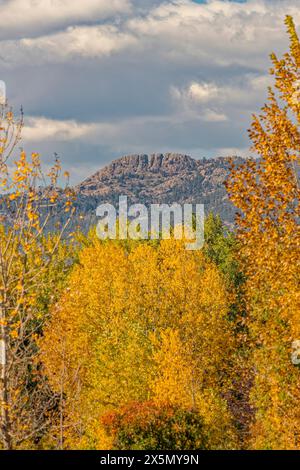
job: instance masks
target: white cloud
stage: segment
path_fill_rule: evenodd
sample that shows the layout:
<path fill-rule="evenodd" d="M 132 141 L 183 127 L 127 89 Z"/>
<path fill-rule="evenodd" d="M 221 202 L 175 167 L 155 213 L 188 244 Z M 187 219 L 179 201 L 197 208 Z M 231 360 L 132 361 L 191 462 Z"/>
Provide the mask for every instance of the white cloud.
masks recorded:
<path fill-rule="evenodd" d="M 220 93 L 220 89 L 213 83 L 200 82 L 200 83 L 193 81 L 186 87 L 180 88 L 173 86 L 170 87 L 170 93 L 176 106 L 177 112 L 182 120 L 197 119 L 207 122 L 219 122 L 226 121 L 228 118 L 224 112 L 220 112 L 217 108 L 213 109 L 207 105 L 210 103 L 216 102 Z"/>
<path fill-rule="evenodd" d="M 201 117 L 205 122 L 223 122 L 228 120 L 228 116 L 225 114 L 221 112 L 211 109 L 207 108 L 209 109 L 205 109 Z"/>
<path fill-rule="evenodd" d="M 49 119 L 44 117 L 31 117 L 26 119 L 26 124 L 23 129 L 22 134 L 23 137 L 26 142 L 36 142 L 45 140 L 68 141 L 75 139 L 80 139 L 85 138 L 90 134 L 95 131 L 95 124 L 89 124 L 79 123 L 74 120 L 62 121 Z"/>
<path fill-rule="evenodd" d="M 215 84 L 211 83 L 202 83 L 192 82 L 189 87 L 188 91 L 188 95 L 191 99 L 191 100 L 202 103 L 205 102 L 209 101 L 212 99 L 217 97 L 219 92 L 218 88 Z"/>
<path fill-rule="evenodd" d="M 111 144 L 112 142 L 116 143 L 116 138 L 120 144 L 121 142 L 133 144 L 139 135 L 143 134 L 148 126 L 175 126 L 181 125 L 193 119 L 205 122 L 219 122 L 226 121 L 227 117 L 223 114 L 209 108 L 205 108 L 197 115 L 186 113 L 176 113 L 164 116 L 142 116 L 122 119 L 111 121 L 102 121 L 85 123 L 74 120 L 58 120 L 50 119 L 42 116 L 32 117 L 27 117 L 25 123 L 22 133 L 22 136 L 25 142 L 60 141 L 72 141 L 77 140 L 92 143 Z"/>
<path fill-rule="evenodd" d="M 135 38 L 127 33 L 120 32 L 116 26 L 108 25 L 98 25 L 96 26 L 76 26 L 67 28 L 65 31 L 36 38 L 24 38 L 20 40 L 4 41 L 0 42 L 1 48 L 1 55 L 5 65 L 35 65 L 45 63 L 59 63 L 82 58 L 98 58 L 107 56 L 125 49 L 135 43 Z"/>
<path fill-rule="evenodd" d="M 30 0 L 12 0 L 0 6 L 1 22 L 4 26 L 0 33 L 7 36 L 0 44 L 3 63 L 32 63 L 69 61 L 75 57 L 99 57 L 125 50 L 131 50 L 138 57 L 171 63 L 175 62 L 185 67 L 197 63 L 199 68 L 214 65 L 223 67 L 240 65 L 264 70 L 269 53 L 274 49 L 281 51 L 287 43 L 283 22 L 285 14 L 292 14 L 296 22 L 300 22 L 299 0 L 248 0 L 245 4 L 220 0 L 212 0 L 204 4 L 197 4 L 190 0 L 175 0 L 163 3 L 142 14 L 139 10 L 129 8 L 129 0 Z M 105 15 L 112 15 L 119 12 L 128 13 L 118 22 L 115 17 L 109 24 L 99 24 Z M 45 25 L 60 26 L 60 30 L 38 36 L 35 33 Z M 19 40 L 7 39 L 9 31 L 15 25 L 18 30 Z M 84 21 L 98 24 L 77 24 Z M 30 34 L 30 24 L 33 28 L 34 34 Z M 73 25 L 65 30 L 66 24 Z M 27 27 L 22 29 L 22 23 Z"/>
<path fill-rule="evenodd" d="M 3 0 L 0 5 L 1 30 L 0 33 L 1 37 L 27 35 L 35 35 L 44 31 L 52 27 L 57 27 L 84 21 L 99 21 L 120 13 L 128 13 L 131 7 L 130 0 Z"/>
<path fill-rule="evenodd" d="M 264 93 L 267 89 L 272 83 L 272 77 L 269 75 L 258 75 L 260 76 L 253 77 L 251 78 L 250 83 L 251 87 L 254 92 L 259 92 L 264 91 Z"/>
<path fill-rule="evenodd" d="M 220 98 L 221 90 L 222 89 L 212 82 L 199 82 L 193 81 L 186 86 L 181 88 L 173 86 L 170 87 L 170 94 L 173 99 L 178 105 L 186 110 L 195 108 L 200 107 L 208 103 L 215 102 Z"/>
<path fill-rule="evenodd" d="M 288 39 L 283 21 L 286 14 L 292 14 L 298 27 L 300 24 L 299 0 L 249 0 L 243 3 L 210 0 L 205 4 L 198 4 L 190 0 L 131 0 L 133 6 L 130 10 L 130 0 L 14 0 L 4 2 L 0 2 L 1 27 L 0 46 L 1 79 L 5 80 L 9 99 L 17 106 L 23 103 L 25 111 L 34 116 L 28 120 L 24 132 L 25 141 L 49 155 L 55 151 L 68 158 L 71 165 L 89 173 L 89 167 L 101 166 L 102 162 L 126 153 L 175 150 L 194 155 L 209 156 L 232 153 L 241 153 L 248 143 L 246 130 L 249 126 L 252 112 L 258 112 L 265 99 L 270 79 L 267 74 L 270 65 L 269 54 L 273 49 L 279 56 L 288 49 Z M 37 8 L 28 10 L 34 2 Z M 87 166 L 82 165 L 81 157 Z"/>
<path fill-rule="evenodd" d="M 247 109 L 252 106 L 254 102 L 261 98 L 262 103 L 267 92 L 267 87 L 271 84 L 272 80 L 270 76 L 266 75 L 254 75 L 246 74 L 242 79 L 232 79 L 230 83 L 217 85 L 215 82 L 199 82 L 193 81 L 181 88 L 173 86 L 170 87 L 170 93 L 177 108 L 194 114 L 198 112 L 198 115 L 202 115 L 204 120 L 214 122 L 227 120 L 227 114 L 237 108 Z"/>
<path fill-rule="evenodd" d="M 204 137 L 210 128 L 211 122 L 215 126 L 223 126 L 223 122 L 226 118 L 206 108 L 200 116 L 193 116 L 186 114 L 175 114 L 167 116 L 148 116 L 127 118 L 111 121 L 102 121 L 85 123 L 74 120 L 53 120 L 41 116 L 27 118 L 23 133 L 24 148 L 29 152 L 33 149 L 41 152 L 43 160 L 47 164 L 52 160 L 48 157 L 56 151 L 60 156 L 64 165 L 72 174 L 72 182 L 78 182 L 101 167 L 103 162 L 108 162 L 110 158 L 116 158 L 124 154 L 137 153 L 167 152 L 171 151 L 185 153 L 195 157 L 240 154 L 240 149 L 218 147 L 218 140 L 211 135 L 212 145 L 207 148 Z M 191 125 L 195 127 L 198 136 L 197 140 L 193 136 L 193 132 L 189 134 L 192 140 L 183 141 L 182 136 L 189 131 Z M 85 153 L 84 149 L 89 149 L 89 153 Z M 199 144 L 205 144 L 200 149 Z"/>
<path fill-rule="evenodd" d="M 154 9 L 146 17 L 133 18 L 128 21 L 128 28 L 142 39 L 146 48 L 153 47 L 157 52 L 169 60 L 187 64 L 196 59 L 199 64 L 217 64 L 221 66 L 239 64 L 245 66 L 264 67 L 269 53 L 274 49 L 282 49 L 282 43 L 285 38 L 283 21 L 286 14 L 292 14 L 296 22 L 300 22 L 299 0 L 249 0 L 245 3 L 240 3 L 215 0 L 211 0 L 206 4 L 197 4 L 188 0 L 179 0 L 165 3 Z"/>
<path fill-rule="evenodd" d="M 165 121 L 165 119 L 149 117 L 145 117 L 141 119 L 136 118 L 120 120 L 116 120 L 111 122 L 107 121 L 91 122 L 85 123 L 74 120 L 59 120 L 51 119 L 41 116 L 32 116 L 26 118 L 24 127 L 22 133 L 23 140 L 27 143 L 47 141 L 52 142 L 67 142 L 80 141 L 92 143 L 100 143 L 105 144 L 110 143 L 117 138 L 121 142 L 123 138 L 128 139 L 135 138 L 138 126 L 143 127 L 145 123 L 156 121 L 156 119 L 160 122 Z"/>

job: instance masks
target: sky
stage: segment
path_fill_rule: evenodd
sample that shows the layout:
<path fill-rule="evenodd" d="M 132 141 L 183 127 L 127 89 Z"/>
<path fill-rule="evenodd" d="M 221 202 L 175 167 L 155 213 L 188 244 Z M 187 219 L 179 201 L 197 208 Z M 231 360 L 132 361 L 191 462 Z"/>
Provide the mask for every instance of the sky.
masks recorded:
<path fill-rule="evenodd" d="M 120 156 L 134 153 L 179 152 L 198 158 L 228 155 L 250 155 L 247 133 L 252 113 L 258 112 L 265 100 L 267 87 L 271 82 L 268 73 L 270 65 L 269 53 L 274 51 L 279 55 L 288 49 L 288 43 L 284 23 L 285 14 L 291 14 L 300 30 L 299 0 L 246 0 L 242 2 L 221 0 L 195 1 L 187 0 L 9 0 L 0 1 L 0 80 L 5 80 L 8 100 L 16 110 L 23 106 L 25 115 L 25 126 L 23 132 L 23 146 L 27 151 L 38 151 L 47 166 L 56 152 L 62 158 L 64 168 L 70 170 L 72 183 L 77 183 Z"/>

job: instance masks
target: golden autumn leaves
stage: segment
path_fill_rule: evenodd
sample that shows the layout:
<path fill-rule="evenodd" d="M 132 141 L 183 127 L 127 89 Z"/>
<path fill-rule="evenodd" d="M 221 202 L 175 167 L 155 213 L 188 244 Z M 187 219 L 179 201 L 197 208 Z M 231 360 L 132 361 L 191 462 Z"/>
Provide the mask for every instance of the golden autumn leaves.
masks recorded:
<path fill-rule="evenodd" d="M 155 247 L 144 244 L 125 249 L 117 245 L 94 243 L 83 251 L 80 263 L 71 276 L 69 290 L 58 305 L 52 321 L 62 325 L 59 334 L 52 323 L 46 332 L 44 346 L 44 361 L 52 385 L 63 391 L 65 424 L 61 425 L 61 445 L 98 448 L 109 444 L 101 423 L 101 415 L 128 403 L 152 401 L 194 410 L 202 416 L 209 432 L 209 448 L 233 448 L 238 445 L 250 448 L 279 449 L 300 449 L 300 427 L 299 402 L 300 379 L 299 370 L 291 361 L 292 342 L 300 337 L 299 240 L 299 191 L 300 109 L 298 100 L 300 73 L 300 45 L 292 19 L 287 17 L 286 22 L 290 39 L 290 51 L 280 60 L 272 54 L 275 89 L 269 89 L 268 101 L 258 117 L 254 115 L 250 133 L 254 148 L 259 157 L 232 169 L 227 185 L 230 198 L 239 210 L 237 220 L 238 262 L 245 278 L 244 285 L 239 286 L 240 310 L 238 317 L 230 322 L 228 296 L 222 276 L 201 254 L 186 254 L 180 245 L 173 241 L 162 243 Z M 237 440 L 237 433 L 227 397 L 240 370 L 249 378 L 240 382 L 238 390 L 248 401 L 248 427 L 242 439 Z M 68 332 L 62 335 L 65 324 Z"/>
<path fill-rule="evenodd" d="M 45 428 L 47 421 L 47 412 L 53 405 L 53 396 L 48 390 L 46 380 L 40 373 L 37 361 L 37 349 L 36 340 L 40 336 L 47 309 L 41 307 L 41 299 L 47 290 L 52 288 L 55 296 L 55 280 L 60 277 L 59 272 L 53 272 L 53 267 L 67 251 L 61 237 L 68 226 L 69 220 L 56 229 L 55 235 L 47 235 L 53 216 L 53 205 L 60 205 L 62 210 L 68 210 L 73 193 L 66 187 L 64 191 L 58 188 L 58 180 L 60 173 L 60 164 L 57 158 L 47 175 L 43 174 L 39 155 L 33 152 L 29 158 L 23 150 L 16 160 L 12 161 L 13 152 L 20 139 L 21 130 L 23 125 L 23 116 L 17 120 L 7 105 L 2 105 L 0 113 L 0 139 L 2 145 L 0 155 L 0 211 L 1 215 L 0 238 L 0 340 L 1 350 L 0 373 L 0 430 L 1 446 L 6 449 L 16 448 L 28 445 L 28 441 Z"/>
<path fill-rule="evenodd" d="M 223 228 L 212 218 L 213 226 L 203 251 L 186 252 L 183 242 L 174 239 L 151 242 L 127 241 L 123 243 L 99 240 L 94 236 L 79 235 L 70 243 L 63 239 L 65 226 L 49 236 L 46 228 L 56 207 L 63 207 L 64 213 L 72 212 L 73 193 L 59 190 L 60 163 L 57 158 L 48 173 L 48 182 L 41 192 L 42 170 L 38 153 L 28 158 L 23 151 L 13 167 L 8 165 L 12 151 L 19 140 L 23 119 L 17 122 L 10 109 L 2 108 L 0 132 L 1 194 L 0 263 L 0 325 L 1 359 L 0 370 L 1 412 L 0 435 L 2 448 L 34 448 L 109 449 L 124 445 L 136 426 L 142 426 L 146 445 L 150 445 L 149 429 L 156 426 L 156 436 L 173 436 L 175 449 L 181 443 L 179 430 L 191 431 L 189 422 L 193 427 L 191 448 L 227 449 L 243 448 L 266 449 L 300 449 L 300 370 L 291 360 L 292 343 L 300 338 L 299 180 L 300 122 L 300 44 L 292 19 L 287 16 L 286 23 L 290 39 L 290 51 L 280 59 L 272 55 L 275 88 L 269 90 L 268 101 L 258 116 L 254 116 L 250 132 L 254 150 L 260 156 L 232 169 L 227 184 L 229 195 L 238 210 L 236 239 L 223 237 Z M 122 443 L 116 441 L 120 429 L 128 431 Z"/>
<path fill-rule="evenodd" d="M 246 277 L 244 295 L 247 313 L 246 321 L 249 337 L 249 366 L 254 372 L 254 381 L 251 393 L 251 401 L 256 410 L 249 444 L 255 448 L 282 449 L 300 449 L 300 416 L 299 411 L 300 389 L 300 377 L 299 370 L 291 361 L 292 342 L 300 337 L 300 265 L 299 200 L 300 102 L 297 98 L 299 91 L 300 67 L 300 43 L 291 17 L 286 17 L 286 23 L 290 39 L 290 51 L 279 59 L 272 53 L 273 68 L 271 72 L 275 79 L 275 91 L 270 88 L 268 100 L 259 117 L 254 116 L 250 132 L 254 150 L 259 154 L 260 159 L 247 162 L 238 169 L 233 169 L 227 184 L 230 196 L 235 205 L 240 211 L 238 218 L 238 238 L 240 246 L 239 254 L 242 269 Z"/>
<path fill-rule="evenodd" d="M 206 260 L 201 252 L 186 252 L 183 242 L 173 240 L 163 241 L 157 246 L 143 243 L 127 250 L 121 245 L 111 242 L 105 243 L 95 239 L 92 244 L 81 252 L 79 263 L 70 277 L 68 290 L 57 305 L 41 344 L 43 361 L 52 387 L 58 393 L 64 393 L 64 446 L 102 448 L 103 430 L 101 426 L 101 415 L 130 403 L 151 400 L 155 403 L 178 406 L 183 409 L 192 409 L 201 415 L 210 432 L 210 447 L 228 448 L 235 445 L 232 420 L 222 395 L 230 386 L 230 360 L 233 349 L 233 335 L 227 318 L 228 303 L 224 280 L 214 265 Z"/>

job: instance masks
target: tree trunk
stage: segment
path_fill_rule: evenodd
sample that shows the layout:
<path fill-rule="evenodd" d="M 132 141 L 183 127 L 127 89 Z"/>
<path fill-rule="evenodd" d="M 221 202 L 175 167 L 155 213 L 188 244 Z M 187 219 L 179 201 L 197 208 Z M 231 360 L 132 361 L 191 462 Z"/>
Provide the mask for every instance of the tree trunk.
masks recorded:
<path fill-rule="evenodd" d="M 7 327 L 5 323 L 6 318 L 5 311 L 2 304 L 0 308 L 0 320 L 1 324 L 0 329 L 0 392 L 1 414 L 1 429 L 2 441 L 4 449 L 8 450 L 12 450 L 11 427 L 9 405 L 9 394 L 7 362 L 7 352 L 8 336 Z"/>

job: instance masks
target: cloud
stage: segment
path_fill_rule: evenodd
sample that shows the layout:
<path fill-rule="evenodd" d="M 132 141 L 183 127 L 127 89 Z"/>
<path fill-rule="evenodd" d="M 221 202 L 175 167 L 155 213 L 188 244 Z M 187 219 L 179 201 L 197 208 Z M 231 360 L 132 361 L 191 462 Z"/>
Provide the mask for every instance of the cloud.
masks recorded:
<path fill-rule="evenodd" d="M 211 109 L 205 108 L 202 113 L 197 116 L 187 114 L 176 113 L 164 116 L 151 116 L 135 117 L 110 121 L 102 121 L 85 123 L 74 120 L 56 120 L 47 118 L 42 116 L 36 117 L 26 117 L 25 124 L 22 133 L 23 140 L 27 142 L 40 142 L 44 141 L 59 142 L 65 142 L 77 140 L 82 141 L 88 140 L 91 143 L 101 142 L 103 144 L 111 143 L 113 138 L 120 143 L 124 142 L 132 144 L 139 139 L 138 136 L 143 134 L 145 128 L 149 127 L 151 128 L 169 126 L 176 128 L 176 126 L 188 123 L 192 120 L 207 122 L 220 122 L 228 120 L 226 116 Z"/>
<path fill-rule="evenodd" d="M 187 93 L 188 98 L 199 103 L 207 102 L 214 98 L 218 97 L 218 92 L 219 92 L 218 88 L 215 84 L 211 83 L 202 83 L 192 82 L 189 86 Z"/>
<path fill-rule="evenodd" d="M 23 139 L 27 142 L 37 142 L 45 140 L 54 140 L 65 141 L 83 138 L 89 135 L 94 130 L 94 125 L 85 124 L 79 123 L 74 120 L 65 121 L 61 121 L 50 119 L 43 117 L 30 117 L 26 119 L 26 124 L 23 129 L 22 134 Z"/>
<path fill-rule="evenodd" d="M 191 82 L 188 86 L 181 89 L 174 86 L 170 86 L 170 93 L 175 105 L 177 114 L 179 115 L 182 121 L 189 119 L 197 119 L 209 122 L 216 122 L 225 121 L 228 119 L 225 113 L 218 110 L 218 105 L 214 109 L 206 105 L 213 102 L 219 95 L 220 89 L 213 83 L 203 83 Z"/>
<path fill-rule="evenodd" d="M 72 24 L 82 22 L 102 20 L 113 16 L 114 15 L 128 13 L 131 7 L 130 0 L 44 0 L 5 0 L 0 3 L 1 28 L 0 35 L 2 38 L 8 36 L 13 37 L 18 36 L 18 37 L 34 35 L 44 32 L 52 28 L 62 27 Z"/>
<path fill-rule="evenodd" d="M 288 39 L 283 21 L 286 14 L 293 14 L 296 25 L 300 25 L 299 0 L 248 0 L 243 3 L 215 0 L 200 4 L 189 0 L 119 0 L 113 1 L 83 0 L 35 0 L 36 9 L 26 10 L 32 3 L 27 0 L 13 0 L 4 2 L 0 1 L 2 28 L 0 34 L 0 50 L 1 78 L 6 82 L 8 99 L 17 107 L 22 103 L 28 117 L 24 133 L 24 141 L 28 149 L 32 146 L 46 156 L 58 152 L 79 180 L 107 162 L 124 154 L 175 151 L 187 153 L 195 157 L 211 156 L 238 151 L 246 153 L 248 142 L 247 132 L 253 112 L 258 112 L 265 100 L 270 79 L 268 75 L 269 53 L 274 50 L 279 56 L 288 49 Z"/>
<path fill-rule="evenodd" d="M 218 122 L 227 121 L 228 119 L 228 117 L 223 113 L 212 109 L 206 108 L 201 116 L 204 121 L 214 123 L 214 122 Z"/>
<path fill-rule="evenodd" d="M 212 63 L 222 66 L 237 64 L 245 66 L 264 67 L 266 58 L 273 48 L 282 49 L 282 39 L 285 38 L 282 26 L 285 15 L 292 14 L 296 22 L 300 22 L 299 0 L 249 0 L 245 3 L 240 3 L 217 0 L 212 0 L 204 4 L 199 4 L 186 0 L 178 0 L 173 2 L 163 3 L 151 11 L 146 17 L 133 18 L 128 21 L 128 28 L 144 40 L 144 43 L 156 47 L 157 53 L 166 57 L 171 61 L 187 64 L 191 60 L 197 60 L 199 65 Z"/>
<path fill-rule="evenodd" d="M 254 101 L 260 98 L 263 100 L 267 88 L 271 83 L 271 77 L 267 75 L 262 75 L 244 74 L 243 79 L 233 79 L 227 84 L 212 82 L 200 82 L 192 81 L 187 85 L 180 88 L 175 86 L 170 86 L 170 94 L 177 108 L 182 110 L 186 113 L 196 114 L 211 122 L 227 120 L 229 115 L 242 108 L 245 110 L 250 109 Z"/>
<path fill-rule="evenodd" d="M 292 14 L 296 22 L 300 22 L 300 14 L 298 0 L 248 0 L 245 4 L 220 0 L 212 0 L 207 3 L 198 4 L 189 0 L 176 0 L 149 7 L 130 8 L 129 0 L 84 0 L 11 0 L 0 6 L 0 12 L 2 23 L 1 33 L 6 39 L 0 43 L 3 63 L 26 63 L 38 64 L 46 60 L 53 63 L 71 60 L 75 57 L 100 57 L 124 50 L 162 60 L 187 66 L 193 61 L 197 61 L 199 67 L 213 65 L 222 67 L 239 65 L 262 70 L 265 66 L 267 57 L 272 49 L 282 50 L 285 40 L 283 21 L 286 14 Z M 15 27 L 18 32 L 18 39 L 7 37 Z M 103 18 L 113 16 L 106 24 L 100 24 Z M 116 14 L 123 13 L 117 21 Z"/>
<path fill-rule="evenodd" d="M 5 65 L 18 65 L 31 64 L 38 65 L 44 63 L 65 63 L 66 61 L 83 58 L 88 59 L 105 57 L 125 49 L 135 43 L 135 38 L 127 33 L 122 33 L 117 27 L 110 25 L 100 25 L 98 26 L 73 26 L 62 32 L 35 38 L 26 38 L 16 41 L 4 41 L 0 42 L 1 48 L 1 55 Z"/>
<path fill-rule="evenodd" d="M 211 116 L 203 116 L 199 119 L 174 114 L 167 116 L 145 116 L 141 118 L 121 119 L 108 122 L 103 121 L 86 123 L 70 120 L 55 120 L 42 117 L 31 117 L 26 119 L 26 123 L 23 133 L 23 141 L 24 149 L 29 152 L 35 151 L 39 152 L 46 167 L 52 162 L 52 156 L 55 151 L 62 159 L 64 168 L 70 170 L 72 183 L 78 182 L 115 158 L 133 153 L 178 152 L 187 153 L 195 157 L 210 156 L 218 154 L 215 150 L 218 144 L 213 134 L 209 134 L 212 119 L 214 119 L 215 132 L 222 135 L 222 142 L 229 146 L 235 132 L 226 122 Z M 203 141 L 204 146 L 200 153 L 198 146 Z M 240 145 L 244 142 L 237 138 L 236 143 Z M 205 139 L 209 135 L 209 145 Z"/>

